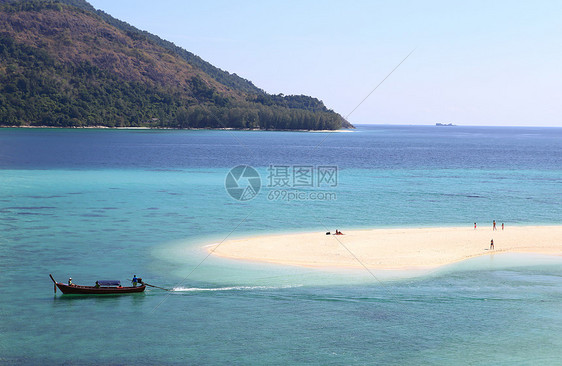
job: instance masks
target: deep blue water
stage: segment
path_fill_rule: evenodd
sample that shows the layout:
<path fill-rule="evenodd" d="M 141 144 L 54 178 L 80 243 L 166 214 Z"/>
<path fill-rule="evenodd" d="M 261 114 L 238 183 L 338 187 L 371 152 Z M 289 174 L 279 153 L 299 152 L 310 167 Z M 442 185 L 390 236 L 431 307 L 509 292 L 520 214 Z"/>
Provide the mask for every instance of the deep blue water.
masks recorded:
<path fill-rule="evenodd" d="M 207 257 L 202 246 L 225 239 L 258 233 L 378 227 L 472 225 L 474 221 L 487 226 L 494 219 L 508 224 L 560 224 L 562 217 L 562 128 L 452 127 L 416 126 L 361 126 L 354 132 L 328 133 L 226 131 L 0 129 L 0 364 L 437 364 L 559 364 L 562 339 L 562 262 L 558 257 L 503 255 L 480 258 L 426 273 L 411 274 L 357 271 L 329 272 L 311 269 L 247 263 Z M 151 289 L 140 295 L 100 298 L 53 295 L 48 273 L 63 282 L 71 275 L 76 283 L 92 283 L 97 279 L 126 279 L 134 273 L 155 285 L 177 289 L 172 292 Z M 293 181 L 285 188 L 270 185 L 271 167 L 278 167 L 336 167 L 338 183 L 297 187 Z M 228 195 L 224 183 L 230 169 L 243 163 L 258 169 L 262 188 L 255 198 L 241 203 Z M 334 194 L 330 200 L 289 200 L 274 197 L 279 191 Z"/>
<path fill-rule="evenodd" d="M 267 166 L 271 164 L 335 164 L 344 169 L 488 169 L 492 170 L 559 169 L 562 158 L 561 146 L 562 128 L 496 127 L 366 126 L 352 132 L 342 133 L 273 132 L 253 131 L 218 131 L 130 130 L 72 130 L 42 129 L 32 130 L 4 129 L 0 137 L 0 168 L 7 169 L 149 169 L 230 168 L 237 163 L 255 166 Z"/>

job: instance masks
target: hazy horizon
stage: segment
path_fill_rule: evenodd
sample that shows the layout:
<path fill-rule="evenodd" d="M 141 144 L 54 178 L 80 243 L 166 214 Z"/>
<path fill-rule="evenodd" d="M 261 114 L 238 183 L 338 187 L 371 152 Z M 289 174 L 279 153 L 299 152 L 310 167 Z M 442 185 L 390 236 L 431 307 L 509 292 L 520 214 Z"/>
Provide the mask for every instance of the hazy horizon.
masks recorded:
<path fill-rule="evenodd" d="M 281 4 L 253 1 L 238 3 L 215 1 L 203 3 L 186 3 L 176 0 L 160 3 L 126 0 L 117 2 L 106 0 L 90 0 L 92 5 L 138 28 L 155 34 L 199 56 L 217 67 L 245 78 L 271 94 L 305 94 L 323 100 L 327 107 L 346 117 L 354 124 L 432 125 L 438 122 L 480 126 L 562 126 L 561 84 L 562 75 L 558 70 L 562 55 L 562 46 L 559 41 L 562 31 L 558 16 L 562 11 L 562 2 L 544 1 L 539 4 L 499 1 L 492 3 L 477 1 L 472 3 L 439 1 L 356 2 L 345 4 L 333 1 L 287 2 Z M 413 53 L 354 111 L 361 101 L 414 49 Z"/>

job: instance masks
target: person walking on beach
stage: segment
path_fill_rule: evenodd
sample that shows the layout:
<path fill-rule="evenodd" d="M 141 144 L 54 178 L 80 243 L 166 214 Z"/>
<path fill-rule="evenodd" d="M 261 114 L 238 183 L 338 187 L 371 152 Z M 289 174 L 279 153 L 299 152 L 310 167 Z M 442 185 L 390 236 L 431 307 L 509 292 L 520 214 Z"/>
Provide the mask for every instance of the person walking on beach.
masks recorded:
<path fill-rule="evenodd" d="M 493 250 L 494 248 L 494 243 L 493 239 L 491 239 L 490 246 L 490 250 Z"/>
<path fill-rule="evenodd" d="M 478 223 L 474 222 L 474 230 L 478 229 L 477 228 L 477 224 Z"/>
<path fill-rule="evenodd" d="M 503 222 L 501 226 L 503 232 L 504 229 L 504 224 Z"/>
<path fill-rule="evenodd" d="M 496 223 L 494 219 L 493 222 L 493 230 L 496 231 L 497 230 L 496 225 Z"/>

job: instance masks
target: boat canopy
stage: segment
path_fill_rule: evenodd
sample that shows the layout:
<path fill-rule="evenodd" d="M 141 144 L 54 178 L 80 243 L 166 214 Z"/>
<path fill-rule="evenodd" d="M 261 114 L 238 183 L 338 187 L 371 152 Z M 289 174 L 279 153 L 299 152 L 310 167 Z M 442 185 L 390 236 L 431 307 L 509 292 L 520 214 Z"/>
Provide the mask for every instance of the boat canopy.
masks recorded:
<path fill-rule="evenodd" d="M 103 287 L 110 286 L 120 286 L 120 284 L 121 284 L 119 280 L 98 280 L 97 283 L 101 286 L 105 286 Z"/>

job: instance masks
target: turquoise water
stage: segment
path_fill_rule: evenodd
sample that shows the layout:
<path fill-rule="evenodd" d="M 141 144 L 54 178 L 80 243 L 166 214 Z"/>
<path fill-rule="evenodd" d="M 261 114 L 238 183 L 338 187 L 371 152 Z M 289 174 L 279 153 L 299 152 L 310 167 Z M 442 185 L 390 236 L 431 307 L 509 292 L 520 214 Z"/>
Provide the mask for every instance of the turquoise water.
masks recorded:
<path fill-rule="evenodd" d="M 498 255 L 479 258 L 427 272 L 369 272 L 358 270 L 328 271 L 241 262 L 209 257 L 203 246 L 229 238 L 266 233 L 381 227 L 472 225 L 474 221 L 485 227 L 494 219 L 507 225 L 560 224 L 562 216 L 562 128 L 450 128 L 399 126 L 361 126 L 357 131 L 344 133 L 96 130 L 0 130 L 0 363 L 11 364 L 432 364 L 561 364 L 562 324 L 562 259 L 537 255 Z M 270 166 L 337 166 L 336 186 L 289 187 L 288 192 L 336 194 L 329 200 L 293 200 L 271 199 L 279 187 L 268 187 Z M 176 290 L 169 293 L 153 288 L 140 295 L 94 297 L 54 295 L 48 273 L 63 282 L 71 275 L 75 283 L 87 284 L 99 279 L 126 279 L 136 274 L 152 284 Z M 260 173 L 262 188 L 254 199 L 242 202 L 230 198 L 224 186 L 227 172 L 238 164 L 250 164 Z"/>

